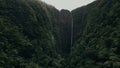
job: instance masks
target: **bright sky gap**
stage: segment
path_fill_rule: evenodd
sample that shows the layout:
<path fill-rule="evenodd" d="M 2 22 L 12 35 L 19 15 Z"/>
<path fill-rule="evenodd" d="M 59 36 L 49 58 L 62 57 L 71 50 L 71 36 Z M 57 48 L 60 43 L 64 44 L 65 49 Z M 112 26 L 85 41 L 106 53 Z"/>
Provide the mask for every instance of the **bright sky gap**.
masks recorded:
<path fill-rule="evenodd" d="M 74 9 L 88 4 L 96 0 L 41 0 L 47 3 L 48 4 L 52 5 L 58 9 L 61 10 L 62 9 L 66 9 L 70 10 L 70 11 Z"/>

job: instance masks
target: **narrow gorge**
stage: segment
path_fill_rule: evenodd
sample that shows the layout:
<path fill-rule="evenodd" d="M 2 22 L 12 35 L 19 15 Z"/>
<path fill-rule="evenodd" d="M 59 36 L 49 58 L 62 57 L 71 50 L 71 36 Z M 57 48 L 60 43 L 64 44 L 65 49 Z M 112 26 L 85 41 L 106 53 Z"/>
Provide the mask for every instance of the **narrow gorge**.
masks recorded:
<path fill-rule="evenodd" d="M 120 68 L 120 15 L 120 1 L 118 0 L 96 0 L 93 2 L 87 5 L 80 7 L 77 8 L 71 11 L 65 9 L 59 10 L 54 7 L 43 2 L 38 0 L 0 0 L 0 68 Z"/>

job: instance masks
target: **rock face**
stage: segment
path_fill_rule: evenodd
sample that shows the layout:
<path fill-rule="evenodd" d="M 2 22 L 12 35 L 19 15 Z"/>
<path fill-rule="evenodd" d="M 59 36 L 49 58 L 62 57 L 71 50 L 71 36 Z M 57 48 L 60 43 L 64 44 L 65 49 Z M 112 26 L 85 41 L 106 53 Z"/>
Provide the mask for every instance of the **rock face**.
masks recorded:
<path fill-rule="evenodd" d="M 66 10 L 61 10 L 60 13 L 60 22 L 61 20 L 60 26 L 59 24 L 61 31 L 60 29 L 61 41 L 61 46 L 60 47 L 62 51 L 62 53 L 64 53 L 68 55 L 70 53 L 71 43 L 71 30 L 72 26 L 71 28 L 72 20 L 72 16 L 70 11 Z"/>
<path fill-rule="evenodd" d="M 92 3 L 82 7 L 76 9 L 71 12 L 67 10 L 63 9 L 60 11 L 55 8 L 40 1 L 36 0 L 0 0 L 0 68 L 120 68 L 120 15 L 120 4 L 119 0 L 97 0 Z M 73 41 L 73 45 L 71 49 L 71 44 Z"/>
<path fill-rule="evenodd" d="M 53 33 L 55 37 L 56 41 L 56 47 L 59 53 L 65 56 L 66 56 L 70 53 L 71 43 L 71 30 L 72 16 L 70 11 L 66 10 L 62 9 L 64 10 L 58 11 L 57 9 L 53 8 L 49 11 L 51 11 L 51 18 L 53 25 Z"/>
<path fill-rule="evenodd" d="M 94 7 L 96 3 L 97 5 L 97 2 L 96 1 L 92 3 L 87 5 L 88 6 L 85 6 L 78 8 L 74 10 L 72 10 L 71 14 L 72 12 L 73 22 L 73 45 L 79 38 L 80 37 L 81 37 L 87 22 L 87 18 L 92 9 L 92 7 Z"/>

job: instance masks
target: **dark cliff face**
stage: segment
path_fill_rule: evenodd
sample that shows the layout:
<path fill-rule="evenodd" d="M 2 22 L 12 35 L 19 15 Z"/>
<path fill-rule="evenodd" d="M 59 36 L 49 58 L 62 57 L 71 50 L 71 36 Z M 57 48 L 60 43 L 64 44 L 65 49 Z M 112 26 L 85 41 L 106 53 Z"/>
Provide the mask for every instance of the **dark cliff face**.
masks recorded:
<path fill-rule="evenodd" d="M 66 10 L 62 9 L 64 10 L 58 11 L 58 10 L 54 8 L 52 8 L 48 9 L 52 12 L 50 12 L 51 14 L 51 20 L 53 24 L 53 32 L 56 42 L 55 44 L 56 46 L 57 51 L 64 56 L 66 56 L 70 53 L 71 43 L 71 30 L 72 16 L 70 11 Z"/>
<path fill-rule="evenodd" d="M 87 18 L 90 13 L 94 7 L 95 7 L 98 2 L 96 0 L 95 2 L 91 3 L 86 6 L 81 7 L 74 10 L 72 10 L 73 24 L 73 45 L 79 38 L 80 37 L 81 37 L 87 22 Z"/>
<path fill-rule="evenodd" d="M 71 12 L 67 10 L 61 10 L 60 13 L 60 20 L 61 22 L 59 26 L 60 26 L 60 30 L 61 40 L 61 44 L 60 48 L 61 48 L 63 55 L 65 53 L 67 56 L 70 52 L 71 44 L 71 31 L 72 17 Z"/>
<path fill-rule="evenodd" d="M 55 8 L 40 1 L 36 0 L 0 0 L 0 68 L 120 68 L 120 15 L 120 4 L 119 0 L 97 0 L 92 3 L 82 7 L 76 9 L 72 11 L 72 13 L 69 11 L 64 9 L 60 11 Z M 74 45 L 71 49 L 71 37 L 72 29 L 73 31 L 73 41 Z M 72 22 L 73 23 L 73 30 L 72 28 Z"/>

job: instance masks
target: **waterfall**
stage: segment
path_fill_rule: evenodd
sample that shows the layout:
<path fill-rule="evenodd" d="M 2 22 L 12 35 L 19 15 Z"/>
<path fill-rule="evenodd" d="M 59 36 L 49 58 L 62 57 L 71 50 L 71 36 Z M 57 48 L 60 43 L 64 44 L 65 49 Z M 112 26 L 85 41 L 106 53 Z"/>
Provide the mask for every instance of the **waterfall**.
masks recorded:
<path fill-rule="evenodd" d="M 73 18 L 72 16 L 71 28 L 71 49 L 72 51 L 73 41 Z"/>

